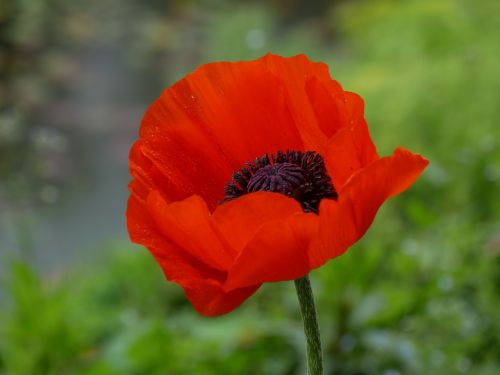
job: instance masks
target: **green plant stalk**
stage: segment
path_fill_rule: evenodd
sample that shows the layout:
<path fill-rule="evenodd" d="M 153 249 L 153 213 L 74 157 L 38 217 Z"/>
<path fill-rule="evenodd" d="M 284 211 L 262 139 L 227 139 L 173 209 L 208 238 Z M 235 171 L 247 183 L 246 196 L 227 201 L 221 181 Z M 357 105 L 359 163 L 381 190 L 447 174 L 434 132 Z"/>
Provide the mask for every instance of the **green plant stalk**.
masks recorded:
<path fill-rule="evenodd" d="M 322 352 L 319 328 L 313 294 L 309 278 L 307 275 L 294 281 L 298 297 L 301 313 L 303 319 L 305 336 L 307 345 L 307 353 L 308 375 L 322 375 L 323 371 Z"/>

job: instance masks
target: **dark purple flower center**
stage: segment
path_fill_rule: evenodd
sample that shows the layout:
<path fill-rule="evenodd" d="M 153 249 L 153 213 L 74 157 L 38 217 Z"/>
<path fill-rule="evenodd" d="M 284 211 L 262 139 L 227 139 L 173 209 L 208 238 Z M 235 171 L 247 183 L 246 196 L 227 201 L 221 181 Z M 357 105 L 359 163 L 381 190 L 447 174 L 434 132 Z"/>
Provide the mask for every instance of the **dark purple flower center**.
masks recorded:
<path fill-rule="evenodd" d="M 280 151 L 270 156 L 266 154 L 256 159 L 252 163 L 248 163 L 233 174 L 231 181 L 224 187 L 225 194 L 224 201 L 230 201 L 248 193 L 263 191 L 277 192 L 296 199 L 302 206 L 305 212 L 311 212 L 318 213 L 319 206 L 321 199 L 337 199 L 337 194 L 326 170 L 322 156 L 312 151 L 303 152 L 299 151 Z"/>

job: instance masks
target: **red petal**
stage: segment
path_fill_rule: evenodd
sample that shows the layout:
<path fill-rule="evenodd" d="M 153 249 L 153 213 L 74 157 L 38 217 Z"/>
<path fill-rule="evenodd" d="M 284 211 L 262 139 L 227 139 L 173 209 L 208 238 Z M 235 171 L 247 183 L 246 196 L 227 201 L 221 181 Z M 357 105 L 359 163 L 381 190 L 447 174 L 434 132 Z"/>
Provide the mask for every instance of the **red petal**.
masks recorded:
<path fill-rule="evenodd" d="M 316 117 L 319 126 L 328 139 L 341 128 L 351 126 L 355 123 L 363 119 L 363 100 L 358 96 L 344 91 L 338 82 L 329 77 L 326 79 L 315 76 L 308 79 L 305 84 L 306 92 Z"/>
<path fill-rule="evenodd" d="M 157 234 L 154 223 L 149 215 L 144 201 L 138 198 L 134 193 L 129 198 L 126 212 L 127 222 L 127 228 L 132 241 L 136 243 L 142 244 L 145 246 L 154 246 L 157 242 Z"/>
<path fill-rule="evenodd" d="M 159 232 L 144 203 L 139 200 L 136 196 L 131 195 L 128 202 L 127 213 L 127 226 L 132 241 L 147 247 L 162 268 L 168 280 L 180 283 L 184 280 L 203 279 L 210 277 L 217 279 L 225 279 L 226 275 L 220 271 L 210 267 L 167 240 Z"/>
<path fill-rule="evenodd" d="M 213 215 L 213 219 L 216 223 L 221 232 L 223 232 L 226 240 L 238 253 L 242 250 L 249 240 L 253 238 L 258 230 L 265 222 L 284 218 L 295 213 L 301 213 L 303 210 L 298 202 L 281 194 L 269 192 L 258 192 L 245 195 L 235 200 L 225 203 L 217 208 Z"/>
<path fill-rule="evenodd" d="M 194 194 L 202 195 L 212 209 L 223 196 L 223 187 L 230 179 L 231 174 L 245 163 L 268 152 L 289 149 L 302 149 L 303 145 L 293 119 L 287 107 L 285 89 L 282 80 L 270 73 L 261 60 L 237 63 L 215 63 L 204 65 L 165 91 L 147 112 L 141 126 L 142 152 L 164 175 L 169 182 L 163 184 L 163 194 L 171 200 L 178 200 Z"/>
<path fill-rule="evenodd" d="M 397 148 L 393 155 L 375 161 L 354 175 L 343 187 L 339 192 L 338 201 L 322 200 L 320 208 L 319 238 L 311 248 L 310 260 L 313 268 L 319 267 L 328 260 L 342 254 L 365 233 L 371 224 L 379 208 L 385 200 L 407 189 L 423 171 L 429 162 L 422 157 L 402 148 Z"/>
<path fill-rule="evenodd" d="M 242 248 L 250 240 L 266 221 L 285 217 L 302 211 L 300 204 L 294 200 L 276 193 L 260 192 L 248 195 L 218 207 L 212 217 L 201 197 L 193 196 L 183 201 L 168 204 L 159 192 L 154 191 L 148 196 L 146 208 L 134 195 L 130 199 L 127 213 L 129 229 L 132 239 L 148 247 L 162 268 L 167 278 L 179 284 L 185 289 L 187 296 L 201 314 L 210 316 L 228 312 L 240 304 L 260 286 L 259 281 L 243 288 L 236 287 L 229 291 L 224 290 L 227 272 L 237 255 L 236 251 Z"/>
<path fill-rule="evenodd" d="M 265 223 L 245 247 L 229 271 L 226 290 L 234 289 L 265 282 L 272 282 L 296 279 L 308 273 L 311 268 L 308 255 L 311 242 L 317 236 L 319 219 L 317 215 L 310 213 L 300 213 L 288 217 L 284 219 L 272 221 Z"/>
<path fill-rule="evenodd" d="M 357 171 L 365 167 L 379 158 L 370 136 L 367 125 L 364 119 L 361 119 L 351 127 L 345 127 L 336 132 L 329 141 L 324 157 L 326 167 L 333 184 L 337 191 L 341 189 L 350 177 Z"/>
<path fill-rule="evenodd" d="M 234 163 L 234 169 L 240 168 L 242 164 L 266 153 L 288 148 L 302 149 L 303 145 L 292 117 L 286 107 L 286 88 L 281 77 L 271 74 L 260 60 L 235 63 L 213 63 L 204 65 L 172 87 L 170 91 L 174 99 L 182 103 L 189 103 L 190 115 L 193 120 L 202 126 L 208 138 L 216 144 L 227 159 Z M 196 98 L 194 104 L 192 97 Z"/>
<path fill-rule="evenodd" d="M 306 84 L 309 79 L 316 77 L 322 80 L 331 80 L 327 64 L 312 62 L 304 55 L 299 55 L 287 58 L 269 54 L 263 57 L 264 62 L 270 71 L 276 76 L 281 77 L 286 88 L 288 107 L 295 124 L 299 131 L 304 144 L 304 150 L 312 150 L 321 151 L 327 140 L 327 136 L 323 133 L 306 91 Z"/>
<path fill-rule="evenodd" d="M 213 155 L 213 146 L 203 142 L 195 136 L 190 128 L 183 129 L 166 131 L 153 138 L 149 138 L 136 142 L 140 145 L 142 153 L 151 163 L 150 173 L 153 177 L 155 183 L 152 188 L 160 189 L 169 202 L 183 199 L 194 194 L 200 195 L 210 203 L 210 207 L 214 208 L 217 201 L 223 198 L 224 194 L 223 188 L 230 178 L 232 169 L 220 155 Z"/>
<path fill-rule="evenodd" d="M 306 90 L 318 120 L 319 125 L 325 134 L 330 138 L 327 146 L 319 151 L 325 155 L 325 163 L 336 190 L 340 189 L 347 180 L 353 173 L 379 158 L 370 136 L 364 116 L 364 104 L 362 99 L 359 95 L 344 91 L 338 83 L 330 79 L 321 79 L 317 77 L 313 77 L 306 82 Z"/>
<path fill-rule="evenodd" d="M 183 287 L 188 299 L 199 313 L 205 316 L 215 316 L 227 313 L 239 306 L 258 289 L 261 285 L 255 285 L 250 287 L 237 289 L 227 292 L 224 291 L 220 284 L 210 280 L 200 282 L 196 281 L 192 283 L 184 283 Z"/>
<path fill-rule="evenodd" d="M 188 253 L 194 258 L 217 270 L 223 271 L 227 270 L 234 260 L 236 255 L 233 249 L 224 240 L 221 234 L 213 224 L 207 207 L 203 199 L 198 196 L 191 196 L 183 201 L 167 204 L 159 192 L 154 191 L 150 195 L 147 202 L 149 211 L 157 226 L 162 235 L 170 242 L 176 245 Z"/>
<path fill-rule="evenodd" d="M 362 106 L 358 97 L 343 91 L 339 84 L 332 80 L 325 64 L 312 62 L 303 55 L 285 58 L 270 54 L 258 60 L 234 63 L 213 63 L 204 65 L 165 91 L 153 104 L 147 112 L 141 126 L 141 137 L 130 156 L 131 169 L 134 176 L 142 181 L 142 190 L 161 190 L 167 201 L 181 200 L 193 194 L 200 195 L 212 210 L 223 197 L 223 187 L 230 179 L 232 173 L 244 164 L 264 154 L 288 149 L 324 151 L 328 138 L 338 130 L 362 118 Z"/>
<path fill-rule="evenodd" d="M 195 238 L 189 239 L 184 238 L 187 242 L 181 247 L 166 239 L 164 234 L 158 231 L 157 223 L 153 220 L 144 204 L 133 195 L 130 197 L 127 210 L 127 225 L 132 240 L 147 247 L 160 265 L 167 279 L 177 283 L 183 287 L 186 293 L 187 297 L 200 314 L 211 316 L 227 313 L 238 306 L 258 289 L 259 285 L 227 292 L 223 291 L 223 285 L 226 279 L 226 273 L 210 265 L 213 260 L 209 255 L 214 248 L 210 243 L 217 245 L 218 240 L 213 238 L 214 233 L 210 231 L 210 225 L 204 227 L 203 222 L 207 217 L 206 206 L 200 202 L 198 197 L 193 197 L 186 201 L 171 205 L 167 205 L 160 196 L 153 194 L 150 199 L 150 205 L 155 216 L 159 215 L 160 226 L 164 228 L 170 218 L 162 217 L 160 213 L 173 208 L 182 208 L 190 212 L 181 213 L 175 218 L 177 230 L 192 232 Z M 206 242 L 205 253 L 193 251 L 192 246 L 199 236 L 205 236 Z M 191 227 L 185 228 L 186 215 L 191 215 Z M 172 239 L 179 240 L 183 234 L 177 234 Z"/>

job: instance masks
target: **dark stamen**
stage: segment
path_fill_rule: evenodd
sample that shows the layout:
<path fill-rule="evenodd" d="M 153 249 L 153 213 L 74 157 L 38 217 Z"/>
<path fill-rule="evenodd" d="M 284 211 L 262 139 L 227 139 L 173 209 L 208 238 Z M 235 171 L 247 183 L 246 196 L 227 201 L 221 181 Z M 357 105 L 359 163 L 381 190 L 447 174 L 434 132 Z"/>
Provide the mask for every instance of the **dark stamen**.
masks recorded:
<path fill-rule="evenodd" d="M 229 201 L 248 193 L 259 191 L 266 191 L 277 192 L 291 197 L 300 202 L 304 211 L 318 213 L 320 199 L 337 199 L 337 194 L 328 175 L 321 155 L 311 151 L 304 152 L 300 151 L 279 151 L 275 154 L 270 156 L 266 154 L 251 163 L 246 163 L 244 167 L 234 173 L 231 181 L 226 185 L 224 201 Z"/>

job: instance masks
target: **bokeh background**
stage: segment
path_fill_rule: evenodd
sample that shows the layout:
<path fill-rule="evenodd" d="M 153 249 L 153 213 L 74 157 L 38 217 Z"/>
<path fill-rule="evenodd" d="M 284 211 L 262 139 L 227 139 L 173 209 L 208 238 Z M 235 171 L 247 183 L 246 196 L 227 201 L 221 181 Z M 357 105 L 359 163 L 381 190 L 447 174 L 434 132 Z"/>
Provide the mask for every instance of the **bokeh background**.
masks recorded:
<path fill-rule="evenodd" d="M 380 154 L 389 154 L 399 144 L 428 156 L 432 163 L 413 188 L 384 205 L 367 235 L 346 254 L 312 273 L 323 337 L 327 374 L 345 375 L 452 374 L 500 375 L 500 60 L 499 1 L 477 0 L 229 1 L 133 0 L 0 0 L 0 375 L 83 374 L 87 375 L 240 374 L 304 374 L 304 340 L 293 283 L 268 284 L 235 312 L 212 320 L 197 316 L 176 285 L 165 283 L 161 271 L 145 250 L 129 244 L 124 217 L 128 180 L 127 155 L 146 107 L 161 91 L 200 64 L 210 61 L 252 59 L 271 51 L 284 55 L 304 54 L 329 64 L 333 75 L 348 90 L 360 93 L 366 99 L 366 117 Z"/>

